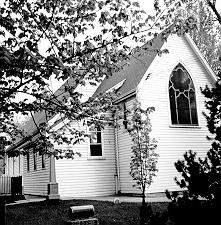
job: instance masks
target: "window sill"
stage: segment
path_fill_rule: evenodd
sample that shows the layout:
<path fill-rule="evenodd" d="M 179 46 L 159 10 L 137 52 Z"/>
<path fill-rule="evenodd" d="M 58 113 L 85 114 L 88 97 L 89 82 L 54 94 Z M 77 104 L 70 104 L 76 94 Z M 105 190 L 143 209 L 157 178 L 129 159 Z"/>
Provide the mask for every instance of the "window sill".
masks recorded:
<path fill-rule="evenodd" d="M 170 128 L 192 128 L 201 129 L 201 126 L 197 125 L 192 125 L 194 126 L 188 125 L 169 125 Z"/>
<path fill-rule="evenodd" d="M 90 156 L 86 159 L 89 160 L 105 160 L 107 159 L 102 156 Z"/>

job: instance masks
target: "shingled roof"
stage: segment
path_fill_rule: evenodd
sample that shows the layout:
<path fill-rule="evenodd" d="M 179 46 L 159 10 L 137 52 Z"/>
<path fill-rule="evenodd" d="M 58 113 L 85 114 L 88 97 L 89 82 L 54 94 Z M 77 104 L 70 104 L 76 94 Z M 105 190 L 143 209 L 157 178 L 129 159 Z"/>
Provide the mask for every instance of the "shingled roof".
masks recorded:
<path fill-rule="evenodd" d="M 120 97 L 124 96 L 134 91 L 145 73 L 158 53 L 166 39 L 165 33 L 161 33 L 156 37 L 145 44 L 140 48 L 140 50 L 134 53 L 129 56 L 129 60 L 122 62 L 121 61 L 121 65 L 125 65 L 122 70 L 113 74 L 111 77 L 105 78 L 96 91 L 93 96 L 95 96 L 101 93 L 105 93 L 105 92 L 121 82 L 123 83 L 118 90 Z M 34 114 L 35 122 L 31 119 L 26 123 L 24 127 L 26 131 L 27 131 L 29 135 L 33 135 L 37 134 L 37 128 L 35 124 L 43 123 L 50 119 L 54 117 L 54 115 L 48 115 L 46 119 L 46 112 L 39 112 Z M 64 95 L 64 89 L 67 85 L 70 86 L 77 86 L 73 78 L 66 80 L 66 82 L 55 92 L 55 96 L 59 96 L 60 100 Z M 18 142 L 15 146 L 11 146 L 10 149 L 18 145 Z M 24 142 L 20 140 L 21 144 Z"/>
<path fill-rule="evenodd" d="M 24 127 L 23 127 L 28 134 L 31 135 L 35 133 L 36 133 L 37 129 L 36 124 L 40 125 L 38 124 L 44 123 L 53 118 L 56 115 L 50 114 L 46 113 L 48 112 L 42 111 L 40 112 L 36 112 L 34 115 L 35 122 L 31 117 L 25 124 Z M 59 101 L 62 102 L 62 98 L 66 96 L 66 97 L 68 96 L 68 92 L 65 92 L 66 86 L 71 87 L 76 87 L 76 83 L 73 78 L 70 78 L 62 85 L 61 86 L 54 94 Z M 56 108 L 56 105 L 55 106 Z"/>
<path fill-rule="evenodd" d="M 159 35 L 142 46 L 139 51 L 134 53 L 130 55 L 129 59 L 127 61 L 121 62 L 121 65 L 124 64 L 123 69 L 118 72 L 114 73 L 112 76 L 105 79 L 104 80 L 97 89 L 93 96 L 95 96 L 101 93 L 103 93 L 110 89 L 122 81 L 125 80 L 122 85 L 118 90 L 120 97 L 124 96 L 131 92 L 135 90 L 140 81 L 147 70 L 158 53 L 166 39 L 166 37 L 164 33 L 159 34 Z"/>
<path fill-rule="evenodd" d="M 111 77 L 104 79 L 104 80 L 97 89 L 93 96 L 95 96 L 100 93 L 103 93 L 125 79 L 122 86 L 118 90 L 121 96 L 125 95 L 135 89 L 138 84 L 146 71 L 156 56 L 158 52 L 161 48 L 165 40 L 165 35 L 166 34 L 162 33 L 142 46 L 139 51 L 131 55 L 127 61 L 121 62 L 121 64 L 129 63 L 129 65 L 125 65 L 121 71 L 114 73 Z M 60 101 L 65 94 L 64 90 L 66 86 L 77 86 L 73 78 L 69 78 L 55 93 L 55 96 L 59 96 Z M 46 122 L 46 116 L 45 112 L 35 113 L 35 122 L 38 124 Z M 32 119 L 26 123 L 28 128 L 34 131 L 36 127 Z M 50 116 L 47 117 L 50 118 Z"/>

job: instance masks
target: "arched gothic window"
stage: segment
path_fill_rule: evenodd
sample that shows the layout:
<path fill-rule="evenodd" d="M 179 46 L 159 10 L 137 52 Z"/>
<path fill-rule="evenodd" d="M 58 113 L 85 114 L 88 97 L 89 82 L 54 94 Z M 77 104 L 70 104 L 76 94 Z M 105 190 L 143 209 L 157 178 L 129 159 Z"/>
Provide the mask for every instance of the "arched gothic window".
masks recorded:
<path fill-rule="evenodd" d="M 198 125 L 197 111 L 196 102 L 195 90 L 193 82 L 190 76 L 184 67 L 180 64 L 178 64 L 173 71 L 170 77 L 169 86 L 170 109 L 171 111 L 171 120 L 173 125 Z"/>

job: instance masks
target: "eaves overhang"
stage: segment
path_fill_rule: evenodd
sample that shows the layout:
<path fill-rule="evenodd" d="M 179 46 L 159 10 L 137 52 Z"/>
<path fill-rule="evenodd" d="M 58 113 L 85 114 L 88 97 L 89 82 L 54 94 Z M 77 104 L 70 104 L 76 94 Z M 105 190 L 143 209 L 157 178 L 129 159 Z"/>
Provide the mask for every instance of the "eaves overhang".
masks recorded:
<path fill-rule="evenodd" d="M 210 76 L 214 83 L 217 81 L 217 78 L 214 72 L 202 54 L 199 49 L 189 35 L 190 34 L 185 33 L 184 36 L 186 39 L 188 43 L 192 49 L 193 51 L 197 56 L 207 72 Z"/>
<path fill-rule="evenodd" d="M 117 104 L 124 101 L 129 98 L 136 96 L 136 89 L 132 89 L 134 90 L 131 90 L 128 92 L 122 95 L 113 102 L 116 104 Z"/>

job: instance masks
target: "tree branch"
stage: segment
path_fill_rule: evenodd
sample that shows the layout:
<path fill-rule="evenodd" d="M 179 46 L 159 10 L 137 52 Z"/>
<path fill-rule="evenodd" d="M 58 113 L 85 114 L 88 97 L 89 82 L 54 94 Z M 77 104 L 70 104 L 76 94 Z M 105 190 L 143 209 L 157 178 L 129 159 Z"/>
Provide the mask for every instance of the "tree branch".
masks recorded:
<path fill-rule="evenodd" d="M 35 80 L 35 78 L 31 77 L 30 79 L 22 83 L 21 81 L 20 84 L 14 88 L 13 89 L 9 88 L 0 88 L 0 89 L 4 90 L 8 89 L 6 90 L 10 90 L 9 91 L 0 96 L 0 100 L 4 100 L 6 98 L 10 97 L 10 95 L 11 95 L 18 92 L 19 89 L 26 84 L 30 83 L 30 82 Z"/>
<path fill-rule="evenodd" d="M 206 1 L 206 2 L 208 5 L 212 10 L 215 14 L 217 18 L 219 23 L 221 24 L 221 16 L 219 12 L 217 10 L 215 5 L 216 1 L 213 1 L 213 4 L 211 1 L 207 0 Z"/>

